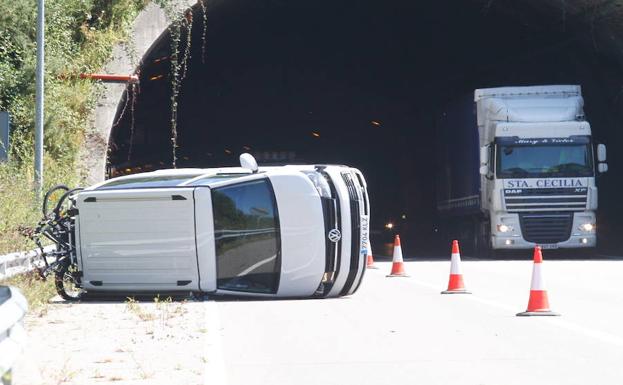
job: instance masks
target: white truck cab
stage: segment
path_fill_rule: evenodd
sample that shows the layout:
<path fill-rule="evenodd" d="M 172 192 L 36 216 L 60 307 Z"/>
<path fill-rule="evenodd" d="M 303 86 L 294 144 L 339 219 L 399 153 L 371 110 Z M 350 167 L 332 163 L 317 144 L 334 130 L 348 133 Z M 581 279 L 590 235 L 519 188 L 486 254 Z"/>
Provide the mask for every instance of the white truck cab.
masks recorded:
<path fill-rule="evenodd" d="M 88 292 L 150 292 L 195 291 L 215 294 L 272 297 L 334 297 L 355 293 L 364 275 L 369 223 L 369 203 L 365 179 L 359 170 L 344 166 L 323 165 L 258 167 L 250 155 L 243 155 L 240 162 L 246 167 L 164 170 L 115 178 L 90 187 L 77 194 L 75 222 L 76 264 L 81 273 L 81 287 Z"/>

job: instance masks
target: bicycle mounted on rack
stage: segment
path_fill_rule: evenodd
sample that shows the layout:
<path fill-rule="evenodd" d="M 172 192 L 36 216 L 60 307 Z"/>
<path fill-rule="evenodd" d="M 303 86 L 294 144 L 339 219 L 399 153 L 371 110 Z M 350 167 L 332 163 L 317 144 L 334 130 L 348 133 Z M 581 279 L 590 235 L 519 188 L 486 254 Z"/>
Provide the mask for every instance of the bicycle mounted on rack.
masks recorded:
<path fill-rule="evenodd" d="M 81 188 L 71 189 L 63 185 L 58 185 L 51 188 L 45 195 L 42 207 L 43 217 L 35 229 L 27 234 L 35 243 L 40 250 L 41 266 L 37 267 L 40 276 L 45 279 L 53 273 L 56 291 L 65 300 L 78 300 L 82 292 L 81 273 L 78 268 L 76 250 L 75 227 L 75 216 L 77 212 L 75 205 L 75 194 L 83 189 Z M 54 245 L 54 249 L 48 252 L 43 244 L 45 239 L 52 241 Z M 60 194 L 58 201 L 54 198 Z"/>

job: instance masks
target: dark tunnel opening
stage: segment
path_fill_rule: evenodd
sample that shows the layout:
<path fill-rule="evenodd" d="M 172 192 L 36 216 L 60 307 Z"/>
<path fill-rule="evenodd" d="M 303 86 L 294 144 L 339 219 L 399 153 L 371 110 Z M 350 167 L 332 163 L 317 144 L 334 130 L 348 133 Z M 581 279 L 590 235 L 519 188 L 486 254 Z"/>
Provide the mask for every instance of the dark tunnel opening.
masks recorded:
<path fill-rule="evenodd" d="M 613 150 L 620 141 L 621 103 L 619 92 L 623 73 L 618 62 L 595 48 L 585 30 L 558 21 L 552 14 L 536 12 L 528 17 L 484 7 L 482 2 L 342 1 L 323 2 L 253 1 L 236 0 L 208 10 L 205 37 L 202 7 L 194 6 L 188 66 L 179 92 L 177 130 L 177 167 L 201 167 L 237 165 L 240 152 L 252 152 L 261 164 L 311 163 L 341 163 L 360 168 L 367 177 L 372 203 L 372 228 L 379 239 L 387 240 L 398 230 L 408 250 L 415 252 L 447 251 L 436 231 L 441 221 L 435 211 L 435 117 L 452 100 L 472 94 L 475 88 L 546 84 L 580 84 L 583 88 L 586 114 L 596 140 L 604 142 Z M 172 167 L 170 35 L 166 32 L 143 59 L 140 69 L 140 89 L 134 102 L 126 96 L 121 100 L 110 138 L 108 176 Z M 621 250 L 617 235 L 623 227 L 623 205 L 617 204 L 618 172 L 623 162 L 615 150 L 609 152 L 610 173 L 599 178 L 600 207 L 598 221 L 601 251 Z M 183 60 L 187 34 L 182 32 L 178 57 Z M 392 231 L 385 229 L 386 222 L 397 225 Z"/>

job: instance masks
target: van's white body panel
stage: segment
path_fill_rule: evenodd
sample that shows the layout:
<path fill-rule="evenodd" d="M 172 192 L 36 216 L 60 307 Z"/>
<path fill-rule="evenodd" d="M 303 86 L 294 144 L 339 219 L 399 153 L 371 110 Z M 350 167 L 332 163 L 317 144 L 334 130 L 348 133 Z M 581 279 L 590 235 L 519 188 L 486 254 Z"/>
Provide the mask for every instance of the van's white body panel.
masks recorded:
<path fill-rule="evenodd" d="M 283 256 L 289 256 L 286 258 L 282 258 L 281 273 L 278 295 L 287 296 L 311 296 L 319 285 L 324 272 L 325 258 L 325 244 L 324 223 L 320 198 L 311 181 L 300 177 L 300 173 L 295 171 L 286 171 L 281 175 L 269 176 L 275 192 L 278 207 L 281 232 L 281 248 Z"/>
<path fill-rule="evenodd" d="M 188 290 L 199 290 L 195 236 L 193 190 L 177 188 L 114 191 L 113 190 L 83 193 L 78 195 L 81 248 L 80 252 L 84 287 L 88 290 L 127 290 L 131 291 L 152 290 L 179 290 L 178 281 L 191 281 L 183 287 Z M 172 200 L 173 195 L 184 197 L 184 200 Z M 91 203 L 88 198 L 96 199 Z"/>

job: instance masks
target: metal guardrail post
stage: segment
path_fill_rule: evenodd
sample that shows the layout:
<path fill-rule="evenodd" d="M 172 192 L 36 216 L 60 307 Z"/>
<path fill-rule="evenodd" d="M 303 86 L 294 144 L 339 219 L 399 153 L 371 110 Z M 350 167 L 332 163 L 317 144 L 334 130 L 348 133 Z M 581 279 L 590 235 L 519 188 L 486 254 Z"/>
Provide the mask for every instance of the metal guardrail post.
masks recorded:
<path fill-rule="evenodd" d="M 9 156 L 10 144 L 9 140 L 10 126 L 10 116 L 8 112 L 4 111 L 0 111 L 0 162 L 8 161 Z"/>
<path fill-rule="evenodd" d="M 37 31 L 36 90 L 35 123 L 35 186 L 37 197 L 41 197 L 41 190 L 43 186 L 43 139 L 44 132 L 43 128 L 44 122 L 44 53 L 45 37 L 44 33 L 45 17 L 45 0 L 38 0 Z"/>

